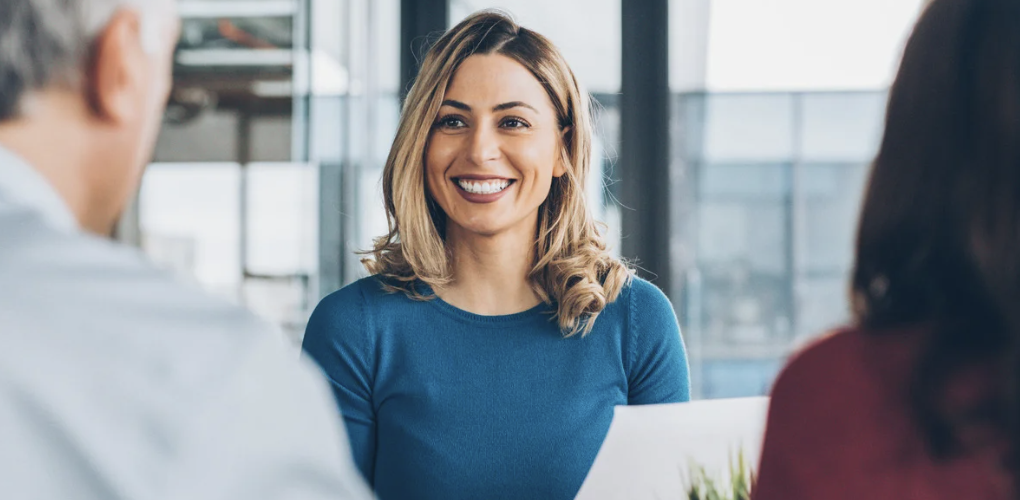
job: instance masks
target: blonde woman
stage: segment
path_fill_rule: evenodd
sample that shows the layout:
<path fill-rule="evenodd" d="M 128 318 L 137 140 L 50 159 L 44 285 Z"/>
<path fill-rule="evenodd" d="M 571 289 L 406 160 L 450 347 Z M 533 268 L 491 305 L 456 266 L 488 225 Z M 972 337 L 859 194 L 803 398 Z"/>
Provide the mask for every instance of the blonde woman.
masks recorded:
<path fill-rule="evenodd" d="M 303 348 L 329 375 L 344 416 L 357 464 L 382 499 L 523 498 L 573 499 L 605 438 L 616 405 L 681 402 L 688 399 L 688 368 L 676 318 L 666 296 L 609 255 L 587 207 L 583 189 L 590 165 L 592 127 L 587 99 L 560 53 L 543 37 L 496 12 L 474 14 L 445 34 L 431 49 L 408 96 L 384 174 L 384 190 L 391 231 L 378 240 L 366 264 L 372 275 L 329 296 L 316 308 L 308 327 Z"/>

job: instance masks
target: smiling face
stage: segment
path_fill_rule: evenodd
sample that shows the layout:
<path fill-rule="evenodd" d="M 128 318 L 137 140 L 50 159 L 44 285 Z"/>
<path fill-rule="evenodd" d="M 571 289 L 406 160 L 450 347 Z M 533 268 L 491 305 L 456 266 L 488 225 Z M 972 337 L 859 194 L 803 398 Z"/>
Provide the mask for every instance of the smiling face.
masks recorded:
<path fill-rule="evenodd" d="M 494 54 L 469 56 L 459 67 L 447 88 L 443 103 L 432 129 L 425 158 L 427 190 L 447 216 L 447 238 L 463 233 L 490 236 L 514 230 L 534 232 L 538 217 L 538 210 L 549 194 L 553 178 L 562 176 L 566 171 L 561 158 L 563 131 L 548 95 L 541 84 L 528 69 L 509 57 Z"/>

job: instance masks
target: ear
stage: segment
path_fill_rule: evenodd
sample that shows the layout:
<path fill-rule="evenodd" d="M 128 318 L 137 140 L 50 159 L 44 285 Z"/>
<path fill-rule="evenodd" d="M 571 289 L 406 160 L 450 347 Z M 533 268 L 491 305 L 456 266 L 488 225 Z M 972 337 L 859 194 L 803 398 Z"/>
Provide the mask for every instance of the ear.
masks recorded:
<path fill-rule="evenodd" d="M 93 111 L 99 119 L 119 124 L 131 121 L 131 117 L 138 112 L 139 103 L 138 97 L 145 87 L 146 60 L 141 41 L 141 23 L 137 13 L 128 9 L 122 9 L 116 13 L 97 39 L 92 55 L 87 87 Z"/>
<path fill-rule="evenodd" d="M 561 131 L 560 154 L 553 169 L 553 177 L 558 178 L 566 174 L 566 163 L 569 155 L 566 153 L 566 149 L 568 135 L 572 128 L 568 126 Z"/>

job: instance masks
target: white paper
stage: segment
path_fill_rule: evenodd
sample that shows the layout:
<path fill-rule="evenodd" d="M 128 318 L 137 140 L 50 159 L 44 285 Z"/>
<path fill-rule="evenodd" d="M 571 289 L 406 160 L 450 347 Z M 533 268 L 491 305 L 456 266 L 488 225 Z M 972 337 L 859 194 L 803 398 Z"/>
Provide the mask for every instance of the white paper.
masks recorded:
<path fill-rule="evenodd" d="M 617 406 L 609 432 L 578 495 L 576 500 L 684 500 L 692 466 L 702 466 L 713 477 L 728 477 L 729 465 L 741 448 L 749 465 L 756 468 L 761 448 L 768 405 L 767 397 L 699 401 L 675 404 L 638 406 Z"/>

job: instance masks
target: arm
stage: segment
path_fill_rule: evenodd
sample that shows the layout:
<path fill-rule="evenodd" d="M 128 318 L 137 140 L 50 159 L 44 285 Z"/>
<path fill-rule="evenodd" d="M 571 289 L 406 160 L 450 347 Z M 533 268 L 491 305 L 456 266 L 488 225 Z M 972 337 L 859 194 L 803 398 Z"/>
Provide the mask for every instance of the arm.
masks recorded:
<path fill-rule="evenodd" d="M 652 284 L 635 278 L 628 296 L 629 318 L 627 346 L 628 352 L 628 404 L 634 405 L 685 402 L 690 399 L 690 377 L 685 349 L 676 317 L 671 304 L 666 296 Z"/>
<path fill-rule="evenodd" d="M 372 396 L 372 381 L 374 348 L 367 317 L 364 313 L 364 298 L 356 286 L 351 286 L 330 295 L 317 306 L 309 321 L 303 343 L 303 351 L 320 366 L 331 386 L 345 422 L 350 443 L 358 468 L 369 483 L 373 483 L 376 445 L 376 422 Z"/>

